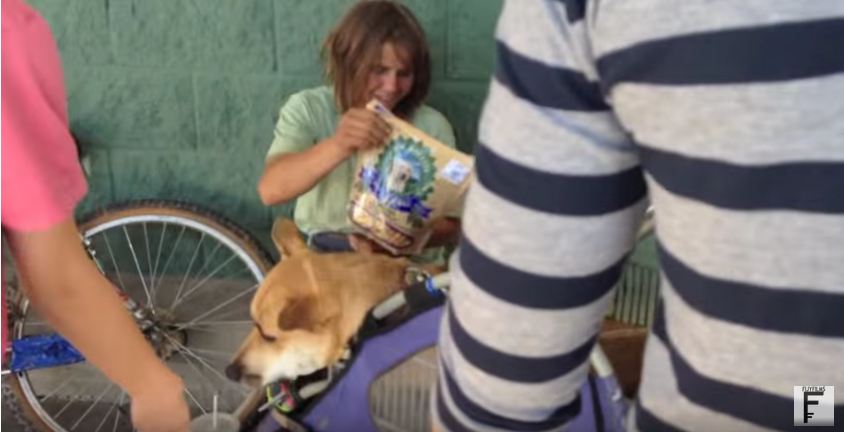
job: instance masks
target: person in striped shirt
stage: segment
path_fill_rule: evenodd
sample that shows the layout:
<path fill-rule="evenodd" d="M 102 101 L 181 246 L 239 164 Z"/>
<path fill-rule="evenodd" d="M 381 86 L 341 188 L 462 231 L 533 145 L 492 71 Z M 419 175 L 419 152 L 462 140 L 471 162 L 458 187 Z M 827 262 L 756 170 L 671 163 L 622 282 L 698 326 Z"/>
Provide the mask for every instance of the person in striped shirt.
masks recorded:
<path fill-rule="evenodd" d="M 844 10 L 844 1 L 795 2 L 787 0 L 626 0 L 506 1 L 496 31 L 497 65 L 483 113 L 476 152 L 476 178 L 467 198 L 460 249 L 452 259 L 453 287 L 440 333 L 440 378 L 432 409 L 435 428 L 452 431 L 511 430 L 549 431 L 562 429 L 579 412 L 578 392 L 588 372 L 588 358 L 645 207 L 653 205 L 662 275 L 661 300 L 646 350 L 642 385 L 628 425 L 632 431 L 754 431 L 792 428 L 793 385 L 844 386 Z M 835 396 L 834 415 L 844 422 L 844 390 Z"/>

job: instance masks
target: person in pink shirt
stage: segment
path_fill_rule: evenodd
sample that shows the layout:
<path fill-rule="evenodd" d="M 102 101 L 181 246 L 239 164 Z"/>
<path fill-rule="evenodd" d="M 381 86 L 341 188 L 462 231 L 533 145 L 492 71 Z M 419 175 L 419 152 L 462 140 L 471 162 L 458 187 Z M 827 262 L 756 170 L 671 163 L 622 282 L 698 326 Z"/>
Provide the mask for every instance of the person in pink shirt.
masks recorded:
<path fill-rule="evenodd" d="M 112 285 L 97 269 L 84 250 L 73 218 L 74 208 L 86 192 L 87 186 L 77 159 L 75 146 L 68 127 L 65 93 L 58 51 L 48 26 L 41 16 L 21 0 L 2 0 L 2 224 L 4 241 L 8 243 L 20 279 L 33 306 L 94 365 L 128 393 L 132 401 L 132 422 L 139 431 L 187 431 L 189 423 L 188 409 L 184 399 L 182 380 L 160 361 L 127 312 Z M 7 345 L 5 303 L 3 303 L 2 345 L 5 354 Z"/>

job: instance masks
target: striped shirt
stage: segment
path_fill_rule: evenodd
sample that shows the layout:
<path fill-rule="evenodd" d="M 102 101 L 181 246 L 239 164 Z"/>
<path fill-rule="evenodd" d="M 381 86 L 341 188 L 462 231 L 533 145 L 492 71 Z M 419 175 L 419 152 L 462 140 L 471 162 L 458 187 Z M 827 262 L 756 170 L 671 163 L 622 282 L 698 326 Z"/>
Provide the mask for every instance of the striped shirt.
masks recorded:
<path fill-rule="evenodd" d="M 834 412 L 838 422 L 844 422 L 844 0 L 740 0 L 526 0 L 506 2 L 496 30 L 497 66 L 482 116 L 476 155 L 476 179 L 467 198 L 461 245 L 452 262 L 453 287 L 440 335 L 440 378 L 433 409 L 435 422 L 443 431 L 560 430 L 579 412 L 578 392 L 588 371 L 588 358 L 646 205 L 654 206 L 661 271 L 661 300 L 646 350 L 642 384 L 629 424 L 631 430 L 757 431 L 793 427 L 793 385 L 837 385 Z"/>

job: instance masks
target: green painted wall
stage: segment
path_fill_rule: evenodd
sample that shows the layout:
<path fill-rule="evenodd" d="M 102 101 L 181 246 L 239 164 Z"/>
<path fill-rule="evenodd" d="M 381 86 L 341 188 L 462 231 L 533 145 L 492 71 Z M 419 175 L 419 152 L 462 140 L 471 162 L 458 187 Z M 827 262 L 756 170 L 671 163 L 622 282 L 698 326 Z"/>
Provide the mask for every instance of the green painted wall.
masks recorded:
<path fill-rule="evenodd" d="M 82 213 L 124 200 L 143 198 L 179 199 L 199 203 L 231 218 L 264 240 L 274 215 L 289 213 L 289 205 L 270 209 L 261 205 L 255 190 L 279 106 L 290 93 L 322 82 L 317 50 L 322 38 L 353 0 L 30 0 L 51 25 L 62 55 L 68 94 L 71 127 L 82 145 L 90 175 L 91 192 L 83 204 Z M 455 127 L 460 147 L 470 151 L 493 60 L 492 35 L 501 0 L 406 0 L 427 31 L 432 50 L 435 81 L 429 103 L 446 114 Z"/>

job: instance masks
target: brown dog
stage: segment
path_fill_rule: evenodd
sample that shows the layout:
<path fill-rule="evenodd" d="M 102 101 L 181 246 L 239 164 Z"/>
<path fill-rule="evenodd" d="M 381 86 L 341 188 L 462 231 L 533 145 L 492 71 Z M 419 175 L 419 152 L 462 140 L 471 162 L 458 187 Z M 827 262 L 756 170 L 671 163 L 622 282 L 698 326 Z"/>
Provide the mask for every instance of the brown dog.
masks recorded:
<path fill-rule="evenodd" d="M 268 274 L 252 300 L 250 311 L 255 326 L 225 372 L 231 379 L 264 384 L 283 378 L 290 379 L 309 374 L 332 364 L 341 359 L 351 338 L 357 333 L 369 309 L 403 287 L 405 271 L 411 263 L 405 259 L 367 253 L 342 253 L 320 254 L 309 250 L 301 238 L 294 222 L 280 218 L 273 226 L 272 238 L 282 256 L 281 260 Z"/>

